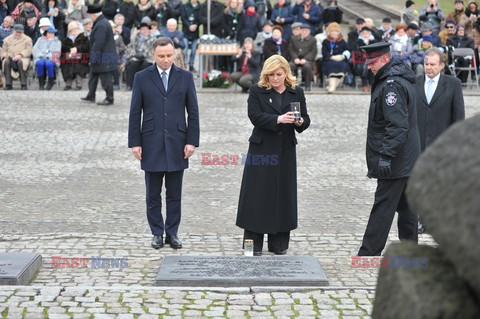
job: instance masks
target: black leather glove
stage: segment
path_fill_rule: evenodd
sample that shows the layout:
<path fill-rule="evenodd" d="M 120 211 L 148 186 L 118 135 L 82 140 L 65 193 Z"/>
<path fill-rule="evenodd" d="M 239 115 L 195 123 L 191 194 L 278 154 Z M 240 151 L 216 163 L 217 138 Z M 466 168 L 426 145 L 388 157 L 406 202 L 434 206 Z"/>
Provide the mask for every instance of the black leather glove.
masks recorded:
<path fill-rule="evenodd" d="M 383 157 L 380 157 L 378 165 L 379 175 L 382 178 L 388 178 L 391 174 L 391 159 L 387 159 Z"/>

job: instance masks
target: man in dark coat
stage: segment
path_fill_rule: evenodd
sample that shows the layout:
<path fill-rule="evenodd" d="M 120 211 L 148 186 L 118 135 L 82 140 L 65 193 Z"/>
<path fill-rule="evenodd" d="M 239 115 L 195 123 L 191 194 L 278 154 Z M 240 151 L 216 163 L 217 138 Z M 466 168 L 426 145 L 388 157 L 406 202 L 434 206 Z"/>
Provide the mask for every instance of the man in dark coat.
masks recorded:
<path fill-rule="evenodd" d="M 310 35 L 311 31 L 308 24 L 302 24 L 301 29 L 301 33 L 299 37 L 292 37 L 289 42 L 290 66 L 295 75 L 300 68 L 305 82 L 305 91 L 311 91 L 311 81 L 313 77 L 313 67 L 317 53 L 317 48 L 316 39 Z"/>
<path fill-rule="evenodd" d="M 225 5 L 221 3 L 216 0 L 211 0 L 210 11 L 210 33 L 220 38 L 224 38 L 223 23 L 223 16 Z M 207 18 L 208 4 L 206 0 L 201 6 L 199 14 L 200 21 L 203 25 L 203 29 L 205 34 L 207 34 L 208 26 Z"/>
<path fill-rule="evenodd" d="M 90 35 L 90 73 L 88 85 L 89 89 L 87 96 L 82 98 L 83 101 L 95 102 L 95 95 L 99 77 L 101 82 L 102 87 L 106 92 L 106 98 L 101 102 L 96 103 L 99 105 L 112 105 L 114 102 L 113 77 L 113 73 L 117 66 L 118 58 L 112 28 L 109 22 L 102 14 L 102 7 L 97 5 L 90 5 L 87 11 L 91 20 L 94 22 L 92 31 Z"/>
<path fill-rule="evenodd" d="M 174 43 L 168 38 L 160 37 L 154 42 L 152 55 L 155 61 L 153 65 L 137 73 L 134 80 L 129 120 L 128 145 L 137 159 L 141 161 L 141 168 L 145 171 L 147 216 L 153 237 L 151 245 L 155 250 L 164 246 L 163 234 L 166 234 L 165 242 L 175 249 L 182 248 L 182 243 L 177 236 L 178 229 L 181 217 L 181 198 L 183 174 L 188 165 L 188 159 L 199 145 L 199 121 L 198 106 L 194 82 L 192 73 L 182 69 L 174 65 Z M 166 219 L 164 223 L 161 210 L 162 203 L 161 194 L 164 177 L 166 190 Z M 186 111 L 188 115 L 187 121 L 185 117 Z"/>
<path fill-rule="evenodd" d="M 417 77 L 416 81 L 417 103 L 417 119 L 419 128 L 421 147 L 422 152 L 427 147 L 452 124 L 465 119 L 464 101 L 461 82 L 458 78 L 441 73 L 445 66 L 443 60 L 443 54 L 438 48 L 431 48 L 425 52 L 425 60 L 424 65 L 425 75 Z M 425 227 L 419 222 L 418 233 L 425 233 Z"/>
<path fill-rule="evenodd" d="M 366 152 L 368 171 L 368 177 L 377 179 L 377 186 L 374 203 L 363 239 L 362 245 L 358 253 L 359 256 L 379 256 L 384 249 L 395 213 L 398 212 L 398 228 L 400 240 L 411 240 L 418 243 L 417 224 L 417 216 L 410 210 L 404 193 L 408 178 L 415 162 L 420 153 L 420 139 L 417 124 L 415 81 L 415 75 L 402 60 L 391 58 L 389 43 L 377 43 L 359 48 L 368 56 L 367 62 L 369 70 L 375 75 L 372 90 L 368 124 Z"/>
<path fill-rule="evenodd" d="M 443 55 L 438 48 L 433 48 L 426 51 L 424 67 L 426 75 L 417 77 L 416 81 L 417 99 L 417 115 L 422 152 L 442 133 L 451 125 L 458 121 L 463 121 L 465 118 L 464 101 L 461 82 L 458 78 L 440 73 L 444 68 Z M 429 88 L 430 84 L 433 87 Z"/>

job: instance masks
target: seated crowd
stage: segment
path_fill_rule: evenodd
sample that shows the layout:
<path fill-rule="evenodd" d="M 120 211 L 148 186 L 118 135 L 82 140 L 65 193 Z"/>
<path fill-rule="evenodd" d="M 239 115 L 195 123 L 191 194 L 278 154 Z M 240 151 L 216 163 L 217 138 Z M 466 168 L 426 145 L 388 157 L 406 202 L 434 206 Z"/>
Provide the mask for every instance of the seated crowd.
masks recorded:
<path fill-rule="evenodd" d="M 337 0 L 327 0 L 322 4 L 317 0 L 277 0 L 273 7 L 269 0 L 227 0 L 223 3 L 211 0 L 210 33 L 221 40 L 237 41 L 241 49 L 233 57 L 217 56 L 214 62 L 214 68 L 230 73 L 232 79 L 245 91 L 256 82 L 263 63 L 271 55 L 280 54 L 288 60 L 292 69 L 306 89 L 310 90 L 316 74 L 319 85 L 323 87 L 325 78 L 328 92 L 334 92 L 340 83 L 353 85 L 356 77 L 361 79 L 362 90 L 367 92 L 373 79 L 362 58 L 359 47 L 381 41 L 390 43 L 392 54 L 406 62 L 418 74 L 423 74 L 423 59 L 425 51 L 432 47 L 440 48 L 449 59 L 445 72 L 452 72 L 452 65 L 468 67 L 475 58 L 478 66 L 478 46 L 480 42 L 480 26 L 478 3 L 473 1 L 454 0 L 454 11 L 446 15 L 436 0 L 429 0 L 418 13 L 414 1 L 406 1 L 401 23 L 394 26 L 390 18 L 384 18 L 381 26 L 377 28 L 371 19 L 355 19 L 354 26 L 347 36 L 342 35 L 343 12 L 338 8 Z M 0 8 L 0 47 L 1 67 L 5 76 L 5 89 L 11 89 L 13 80 L 19 78 L 23 90 L 27 89 L 27 76 L 29 67 L 38 81 L 39 89 L 51 89 L 56 81 L 58 71 L 62 72 L 66 90 L 75 89 L 80 90 L 89 71 L 88 60 L 89 38 L 93 23 L 89 18 L 84 0 L 19 0 L 4 2 Z M 176 65 L 196 73 L 194 65 L 201 34 L 200 25 L 205 33 L 207 28 L 207 1 L 201 4 L 196 0 L 139 0 L 136 4 L 131 0 L 95 0 L 102 4 L 102 13 L 111 23 L 119 59 L 114 78 L 114 88 L 119 90 L 123 79 L 127 90 L 131 90 L 135 73 L 153 63 L 151 52 L 152 43 L 160 36 L 171 38 L 175 44 L 176 56 Z M 470 48 L 476 50 L 473 56 L 453 59 L 451 53 L 458 48 Z M 464 71 L 456 74 L 465 83 L 469 74 Z M 4 83 L 0 74 L 0 87 Z"/>

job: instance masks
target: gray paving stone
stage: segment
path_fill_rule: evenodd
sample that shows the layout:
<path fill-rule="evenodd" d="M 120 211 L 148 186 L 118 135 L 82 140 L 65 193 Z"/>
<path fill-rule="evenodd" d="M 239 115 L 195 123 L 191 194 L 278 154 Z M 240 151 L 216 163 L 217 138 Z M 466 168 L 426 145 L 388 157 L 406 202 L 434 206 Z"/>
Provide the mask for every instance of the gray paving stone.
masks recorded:
<path fill-rule="evenodd" d="M 243 166 L 202 166 L 202 153 L 223 154 L 240 154 L 246 151 L 252 126 L 246 114 L 246 94 L 199 93 L 202 128 L 201 146 L 191 159 L 184 181 L 182 222 L 179 235 L 185 244 L 183 250 L 175 251 L 167 247 L 157 251 L 150 248 L 151 236 L 144 213 L 144 176 L 126 146 L 130 93 L 115 92 L 115 107 L 107 108 L 81 103 L 78 98 L 86 92 L 23 92 L 15 90 L 2 93 L 0 104 L 0 140 L 1 218 L 0 251 L 36 250 L 44 256 L 44 265 L 30 287 L 18 289 L 0 286 L 0 314 L 8 307 L 10 318 L 22 313 L 24 304 L 29 315 L 41 315 L 45 306 L 50 318 L 66 318 L 68 307 L 78 307 L 86 312 L 73 314 L 78 318 L 93 314 L 95 318 L 132 318 L 133 313 L 105 313 L 106 309 L 120 309 L 128 311 L 120 302 L 134 307 L 136 314 L 143 314 L 145 306 L 150 315 L 181 318 L 184 307 L 193 304 L 205 308 L 185 311 L 207 310 L 217 317 L 222 307 L 228 317 L 243 317 L 251 312 L 267 318 L 274 314 L 262 307 L 271 307 L 281 317 L 293 311 L 307 317 L 313 306 L 318 307 L 321 318 L 341 316 L 334 306 L 345 312 L 365 311 L 370 314 L 374 290 L 356 289 L 375 286 L 378 269 L 351 269 L 351 257 L 358 250 L 373 201 L 375 182 L 365 177 L 364 147 L 369 96 L 363 95 L 306 95 L 312 125 L 306 132 L 299 134 L 297 151 L 298 167 L 299 228 L 292 232 L 288 255 L 312 255 L 319 259 L 332 286 L 355 289 L 337 291 L 291 287 L 288 293 L 272 286 L 228 291 L 201 291 L 153 290 L 156 272 L 163 256 L 171 254 L 193 255 L 241 255 L 242 230 L 236 227 L 234 221 Z M 128 257 L 127 269 L 52 269 L 52 256 L 73 257 Z M 480 111 L 477 97 L 465 97 L 467 118 Z M 420 235 L 420 243 L 436 246 L 429 235 Z M 398 240 L 393 226 L 388 243 Z M 356 300 L 362 310 L 350 309 Z M 223 121 L 210 121 L 220 116 Z M 14 101 L 5 107 L 5 101 Z"/>

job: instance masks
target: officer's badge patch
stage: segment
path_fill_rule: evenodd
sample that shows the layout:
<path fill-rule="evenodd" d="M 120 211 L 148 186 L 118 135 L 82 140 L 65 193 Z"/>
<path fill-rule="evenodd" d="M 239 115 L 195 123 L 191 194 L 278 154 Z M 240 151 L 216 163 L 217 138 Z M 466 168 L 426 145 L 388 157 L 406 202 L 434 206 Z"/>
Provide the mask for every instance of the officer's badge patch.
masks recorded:
<path fill-rule="evenodd" d="M 397 103 L 397 99 L 398 100 L 395 92 L 390 92 L 388 93 L 387 93 L 385 101 L 388 106 L 393 106 Z"/>

